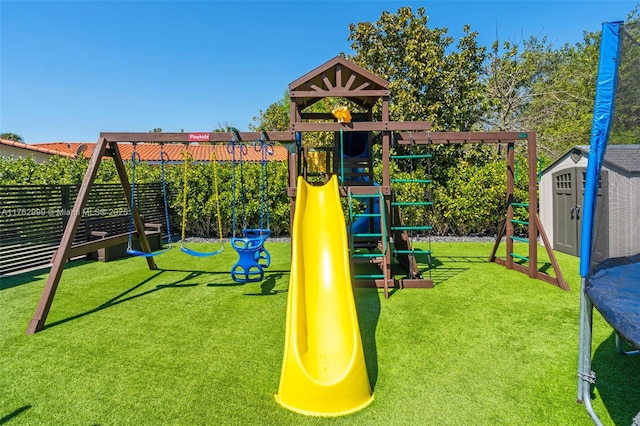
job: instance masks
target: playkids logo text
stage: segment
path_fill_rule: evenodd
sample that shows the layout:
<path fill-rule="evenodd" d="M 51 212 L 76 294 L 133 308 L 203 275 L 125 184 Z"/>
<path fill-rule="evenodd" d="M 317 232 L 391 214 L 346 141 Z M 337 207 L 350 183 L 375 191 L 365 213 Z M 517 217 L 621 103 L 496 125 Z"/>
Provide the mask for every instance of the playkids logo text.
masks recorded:
<path fill-rule="evenodd" d="M 189 133 L 188 136 L 188 141 L 191 142 L 209 142 L 210 138 L 210 137 L 209 133 L 203 132 L 200 132 L 196 133 Z"/>

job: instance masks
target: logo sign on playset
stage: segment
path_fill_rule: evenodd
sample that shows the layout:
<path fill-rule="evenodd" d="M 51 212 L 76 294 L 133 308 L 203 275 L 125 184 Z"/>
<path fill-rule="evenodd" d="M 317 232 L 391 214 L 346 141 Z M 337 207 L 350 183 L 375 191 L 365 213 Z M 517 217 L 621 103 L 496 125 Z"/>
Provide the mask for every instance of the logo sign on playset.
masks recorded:
<path fill-rule="evenodd" d="M 208 132 L 198 132 L 196 133 L 189 133 L 188 136 L 188 141 L 191 142 L 209 142 L 210 140 L 210 136 Z"/>

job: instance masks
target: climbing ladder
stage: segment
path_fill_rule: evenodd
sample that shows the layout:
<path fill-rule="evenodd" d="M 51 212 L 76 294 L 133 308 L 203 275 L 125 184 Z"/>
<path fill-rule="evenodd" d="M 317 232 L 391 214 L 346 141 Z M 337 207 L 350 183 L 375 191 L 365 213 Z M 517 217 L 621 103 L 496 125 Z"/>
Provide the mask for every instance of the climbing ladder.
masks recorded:
<path fill-rule="evenodd" d="M 512 259 L 517 259 L 524 262 L 529 262 L 530 260 L 529 255 L 522 255 L 514 252 L 514 242 L 520 242 L 528 244 L 530 242 L 529 238 L 520 237 L 515 235 L 510 235 L 511 244 L 507 244 L 509 255 Z M 509 220 L 513 226 L 517 225 L 521 225 L 529 228 L 529 220 L 521 220 L 510 218 Z M 522 207 L 528 209 L 529 205 L 528 203 L 514 202 L 509 202 L 513 210 L 517 207 Z"/>
<path fill-rule="evenodd" d="M 530 212 L 530 203 L 515 202 L 511 201 L 507 203 L 507 217 L 497 237 L 493 248 L 489 258 L 489 262 L 495 262 L 503 265 L 510 269 L 514 269 L 527 274 L 532 278 L 536 278 L 558 286 L 565 290 L 570 289 L 564 279 L 546 234 L 537 213 L 532 218 L 530 214 L 527 220 L 514 219 L 514 210 L 518 207 L 526 208 Z M 543 242 L 548 257 L 555 274 L 555 277 L 539 270 L 537 265 L 538 259 L 537 254 L 538 234 Z M 528 244 L 528 254 L 524 255 L 515 252 L 514 247 L 514 242 L 520 242 Z M 498 248 L 503 237 L 506 237 L 506 259 L 497 257 Z M 514 235 L 514 225 L 522 225 L 528 228 L 526 231 L 529 236 L 525 237 Z"/>
<path fill-rule="evenodd" d="M 513 269 L 526 274 L 531 278 L 542 280 L 569 291 L 569 286 L 565 281 L 539 217 L 537 210 L 537 197 L 536 190 L 537 182 L 535 169 L 529 168 L 529 198 L 527 203 L 515 201 L 515 184 L 518 174 L 518 164 L 515 160 L 515 147 L 514 143 L 509 143 L 507 149 L 507 190 L 506 217 L 500 231 L 497 236 L 491 253 L 488 260 L 502 265 L 509 269 Z M 554 272 L 555 277 L 538 269 L 538 236 L 541 239 Z M 514 252 L 514 242 L 520 242 L 528 244 L 528 254 L 524 255 Z M 526 220 L 514 219 L 514 212 L 515 208 L 526 208 L 528 213 Z M 537 164 L 537 160 L 535 156 L 534 144 L 530 143 L 528 150 L 528 165 Z M 526 238 L 515 235 L 514 230 L 515 225 L 525 225 L 528 237 Z M 497 254 L 502 238 L 506 236 L 506 252 L 504 258 L 499 258 Z"/>
<path fill-rule="evenodd" d="M 391 205 L 392 212 L 390 229 L 393 237 L 392 253 L 396 258 L 401 266 L 407 271 L 407 277 L 401 280 L 402 288 L 417 287 L 432 287 L 431 270 L 431 257 L 432 253 L 430 241 L 428 250 L 416 250 L 411 243 L 411 237 L 419 233 L 430 237 L 432 226 L 418 223 L 405 223 L 402 213 L 403 208 L 416 207 L 426 209 L 432 209 L 433 202 L 429 200 L 430 188 L 432 184 L 430 177 L 430 167 L 428 167 L 426 178 L 415 178 L 413 161 L 431 160 L 430 145 L 426 145 L 426 152 L 415 153 L 416 146 L 414 142 L 410 144 L 410 152 L 406 154 L 390 155 L 390 159 L 395 161 L 402 160 L 410 160 L 410 178 L 391 178 L 390 183 L 397 188 L 403 185 L 418 185 L 424 189 L 417 194 L 425 194 L 424 199 L 400 200 L 396 199 L 397 190 L 394 190 Z M 423 278 L 418 266 L 418 258 L 425 258 L 427 263 L 428 279 Z"/>
<path fill-rule="evenodd" d="M 387 233 L 387 225 L 385 199 L 379 188 L 372 186 L 372 193 L 363 193 L 363 186 L 356 192 L 354 187 L 349 187 L 347 192 L 349 209 L 349 242 L 351 257 L 351 268 L 354 280 L 361 280 L 374 281 L 376 285 L 384 288 L 385 299 L 389 297 L 389 287 L 392 282 L 390 263 L 389 240 Z M 378 265 L 379 272 L 356 273 L 356 264 L 363 263 Z M 369 222 L 367 228 L 364 232 L 355 229 L 354 224 L 363 219 Z M 369 207 L 362 212 L 357 212 L 355 208 L 357 203 L 363 203 Z"/>

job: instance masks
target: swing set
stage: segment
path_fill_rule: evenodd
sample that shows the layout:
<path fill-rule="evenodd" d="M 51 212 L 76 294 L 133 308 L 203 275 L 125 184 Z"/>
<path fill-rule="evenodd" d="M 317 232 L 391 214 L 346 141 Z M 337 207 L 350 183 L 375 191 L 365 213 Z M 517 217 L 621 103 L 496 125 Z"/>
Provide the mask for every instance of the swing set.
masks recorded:
<path fill-rule="evenodd" d="M 234 228 L 231 243 L 239 255 L 239 259 L 232 269 L 232 278 L 239 283 L 259 281 L 264 277 L 264 269 L 270 265 L 270 255 L 263 243 L 270 236 L 267 202 L 266 170 L 267 156 L 273 154 L 273 141 L 291 142 L 295 141 L 294 133 L 289 131 L 257 132 L 239 132 L 235 130 L 230 132 L 155 133 L 137 132 L 116 133 L 108 132 L 101 133 L 93 152 L 83 181 L 63 232 L 59 247 L 53 256 L 51 269 L 34 315 L 27 328 L 27 334 L 34 334 L 44 327 L 67 260 L 78 255 L 126 242 L 128 254 L 144 258 L 150 270 L 158 270 L 155 257 L 174 248 L 168 212 L 166 176 L 166 165 L 170 159 L 164 148 L 168 144 L 187 144 L 198 142 L 223 143 L 234 141 L 233 149 L 237 156 L 232 169 L 238 172 L 248 148 L 242 141 L 258 141 L 253 145 L 257 151 L 262 152 L 262 171 L 261 216 L 259 228 L 248 228 L 244 219 L 241 237 Z M 74 240 L 82 222 L 84 210 L 100 164 L 105 157 L 113 160 L 130 212 L 128 232 L 85 243 L 74 244 Z M 136 168 L 141 160 L 135 145 L 140 143 L 151 143 L 160 145 L 160 159 L 163 200 L 167 234 L 169 239 L 167 248 L 153 252 L 145 231 L 145 226 L 136 202 Z M 218 219 L 220 249 L 210 252 L 198 252 L 187 247 L 183 237 L 180 246 L 180 251 L 188 255 L 205 258 L 223 252 L 221 218 L 218 207 L 219 201 L 217 158 L 211 156 L 211 163 L 214 170 L 214 194 Z M 128 143 L 133 145 L 131 183 L 128 176 L 118 143 Z M 246 194 L 241 198 L 234 192 L 234 206 L 245 208 Z M 183 195 L 183 220 L 188 212 L 188 201 L 184 197 L 188 193 L 188 179 L 184 179 L 187 189 Z M 188 177 L 190 164 L 194 160 L 189 153 L 183 173 Z M 140 246 L 139 250 L 132 245 L 136 239 Z M 242 181 L 239 190 L 243 192 Z"/>
<path fill-rule="evenodd" d="M 245 189 L 244 158 L 248 153 L 248 147 L 242 140 L 237 130 L 231 129 L 234 137 L 227 143 L 227 149 L 232 159 L 232 232 L 231 245 L 239 255 L 239 259 L 231 270 L 231 276 L 234 281 L 241 283 L 262 281 L 264 277 L 264 268 L 270 267 L 271 259 L 270 253 L 264 246 L 264 242 L 271 235 L 267 194 L 267 158 L 274 153 L 272 144 L 267 142 L 266 134 L 262 131 L 262 135 L 253 145 L 254 149 L 261 153 L 261 165 L 260 220 L 258 228 L 248 228 L 247 223 L 247 198 Z M 238 232 L 238 205 L 240 203 L 242 223 L 242 233 Z M 238 189 L 238 178 L 240 182 L 240 188 Z"/>
<path fill-rule="evenodd" d="M 271 260 L 270 254 L 264 246 L 264 242 L 271 235 L 267 194 L 267 168 L 268 156 L 274 153 L 272 143 L 268 143 L 266 134 L 262 132 L 260 138 L 252 145 L 256 151 L 261 153 L 260 223 L 258 228 L 249 228 L 247 224 L 247 195 L 245 190 L 244 159 L 248 153 L 248 145 L 243 142 L 238 131 L 233 129 L 233 136 L 227 145 L 227 150 L 232 158 L 232 213 L 233 219 L 231 245 L 239 255 L 239 259 L 231 270 L 231 277 L 236 282 L 242 283 L 263 281 L 265 268 L 269 267 Z M 190 164 L 195 160 L 189 151 L 189 144 L 186 142 L 183 154 L 183 184 L 181 238 L 180 251 L 191 256 L 204 258 L 214 256 L 224 251 L 222 224 L 218 178 L 218 164 L 215 150 L 211 152 L 210 160 L 213 178 L 213 194 L 218 225 L 218 239 L 220 246 L 217 250 L 206 252 L 196 251 L 186 246 L 186 228 L 189 209 L 188 197 Z M 173 245 L 169 219 L 165 164 L 170 160 L 161 142 L 160 147 L 161 180 L 164 210 L 168 237 L 168 247 L 162 250 L 150 252 L 132 248 L 134 232 L 134 209 L 131 209 L 128 242 L 126 252 L 130 255 L 142 257 L 155 257 L 172 249 Z M 140 161 L 140 156 L 136 149 L 137 143 L 133 143 L 132 161 L 132 175 L 130 205 L 136 207 L 136 168 Z M 237 230 L 239 208 L 241 209 L 242 231 Z M 240 184 L 238 189 L 238 179 Z"/>

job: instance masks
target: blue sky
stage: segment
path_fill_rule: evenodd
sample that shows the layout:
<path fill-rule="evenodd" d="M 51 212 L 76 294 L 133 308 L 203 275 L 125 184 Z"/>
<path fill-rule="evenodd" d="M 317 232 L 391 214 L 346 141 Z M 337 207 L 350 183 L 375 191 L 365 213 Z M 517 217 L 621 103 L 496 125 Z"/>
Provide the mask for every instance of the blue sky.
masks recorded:
<path fill-rule="evenodd" d="M 257 1 L 13 1 L 0 0 L 0 133 L 9 132 L 20 134 L 26 142 L 95 141 L 101 131 L 147 131 L 158 126 L 165 131 L 209 131 L 228 124 L 245 131 L 258 113 L 281 98 L 289 83 L 342 52 L 352 53 L 348 39 L 350 23 L 378 20 L 382 11 L 396 12 L 401 6 L 426 7 L 430 28 L 445 27 L 453 37 L 459 38 L 464 23 L 479 33 L 479 42 L 489 47 L 496 37 L 517 41 L 530 36 L 545 36 L 556 46 L 580 42 L 584 31 L 598 31 L 604 21 L 624 20 L 637 3 L 632 1 Z"/>

